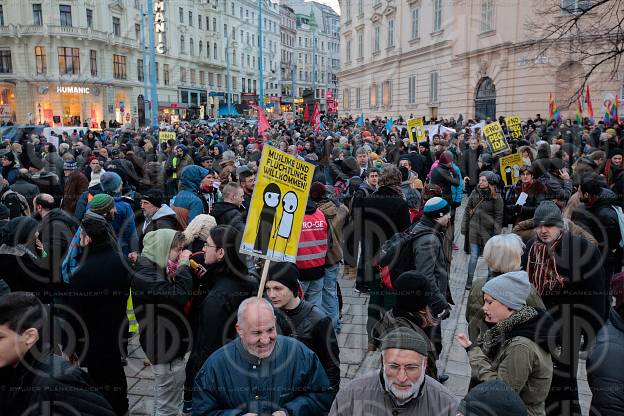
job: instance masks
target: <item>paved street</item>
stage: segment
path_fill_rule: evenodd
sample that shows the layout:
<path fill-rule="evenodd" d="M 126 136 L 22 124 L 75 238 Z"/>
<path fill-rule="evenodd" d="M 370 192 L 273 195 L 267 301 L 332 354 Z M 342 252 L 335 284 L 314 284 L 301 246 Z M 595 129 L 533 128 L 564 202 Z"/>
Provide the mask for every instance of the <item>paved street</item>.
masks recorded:
<path fill-rule="evenodd" d="M 357 375 L 365 373 L 373 368 L 378 369 L 380 364 L 380 352 L 367 353 L 366 323 L 368 296 L 359 294 L 354 291 L 355 279 L 351 268 L 347 268 L 344 278 L 339 282 L 343 292 L 342 331 L 338 336 L 341 356 L 342 384 L 346 383 Z M 439 372 L 448 374 L 450 378 L 445 385 L 459 397 L 463 397 L 467 391 L 470 375 L 470 369 L 465 351 L 452 340 L 455 334 L 467 331 L 467 324 L 464 317 L 468 292 L 464 290 L 468 257 L 462 250 L 454 252 L 452 264 L 450 288 L 456 305 L 449 318 L 443 322 L 443 352 L 438 364 Z M 143 365 L 143 353 L 135 339 L 129 347 L 130 355 L 126 369 L 131 411 L 132 416 L 148 414 L 152 384 L 152 369 Z M 587 415 L 591 396 L 586 381 L 584 361 L 581 361 L 579 376 L 583 414 Z M 487 276 L 487 269 L 481 258 L 477 270 L 477 276 Z M 456 244 L 463 248 L 463 238 L 457 230 Z M 457 221 L 462 217 L 458 210 Z"/>

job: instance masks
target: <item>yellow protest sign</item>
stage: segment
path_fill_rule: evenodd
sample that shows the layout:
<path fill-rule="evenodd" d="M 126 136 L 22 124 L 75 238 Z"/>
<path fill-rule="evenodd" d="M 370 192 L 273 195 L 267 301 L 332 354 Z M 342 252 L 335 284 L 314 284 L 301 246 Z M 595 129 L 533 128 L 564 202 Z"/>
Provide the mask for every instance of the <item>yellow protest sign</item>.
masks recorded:
<path fill-rule="evenodd" d="M 174 140 L 176 140 L 176 133 L 174 132 L 166 132 L 163 131 L 159 132 L 159 142 L 165 142 L 171 139 Z"/>
<path fill-rule="evenodd" d="M 506 186 L 512 185 L 518 182 L 520 178 L 520 169 L 523 165 L 523 161 L 521 153 L 515 153 L 500 158 L 500 170 L 502 178 Z"/>
<path fill-rule="evenodd" d="M 295 262 L 299 244 L 299 238 L 302 228 L 306 205 L 314 171 L 314 166 L 295 157 L 280 151 L 270 146 L 264 146 L 263 152 L 240 249 L 240 252 L 269 260 Z"/>
<path fill-rule="evenodd" d="M 511 138 L 514 140 L 518 140 L 523 137 L 521 124 L 521 120 L 519 116 L 509 116 L 504 119 Z"/>
<path fill-rule="evenodd" d="M 510 149 L 508 144 L 503 135 L 502 127 L 498 121 L 496 121 L 487 125 L 483 127 L 483 132 L 490 146 L 493 155 L 497 155 Z"/>
<path fill-rule="evenodd" d="M 407 124 L 409 137 L 411 142 L 414 143 L 416 139 L 418 143 L 422 142 L 426 140 L 425 132 L 423 126 L 423 121 L 421 117 L 416 117 L 418 118 L 413 118 L 408 120 Z"/>

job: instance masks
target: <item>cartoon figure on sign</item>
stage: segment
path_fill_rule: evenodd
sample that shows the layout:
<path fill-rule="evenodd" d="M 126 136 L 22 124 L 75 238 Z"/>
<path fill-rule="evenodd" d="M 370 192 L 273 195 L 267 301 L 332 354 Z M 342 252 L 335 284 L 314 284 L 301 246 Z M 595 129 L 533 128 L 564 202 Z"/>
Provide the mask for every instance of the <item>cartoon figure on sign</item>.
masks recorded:
<path fill-rule="evenodd" d="M 277 208 L 279 204 L 281 195 L 281 191 L 278 185 L 270 182 L 265 188 L 263 192 L 263 200 L 264 204 L 261 211 L 258 223 L 254 247 L 254 251 L 264 254 L 268 251 L 268 247 L 275 219 Z"/>
<path fill-rule="evenodd" d="M 286 244 L 283 251 L 285 251 L 289 241 L 293 226 L 294 218 L 294 214 L 298 206 L 298 198 L 295 192 L 289 191 L 284 196 L 282 202 L 282 215 L 277 232 L 277 237 L 280 237 L 286 240 Z M 277 238 L 275 238 L 274 247 L 273 246 L 274 252 Z"/>

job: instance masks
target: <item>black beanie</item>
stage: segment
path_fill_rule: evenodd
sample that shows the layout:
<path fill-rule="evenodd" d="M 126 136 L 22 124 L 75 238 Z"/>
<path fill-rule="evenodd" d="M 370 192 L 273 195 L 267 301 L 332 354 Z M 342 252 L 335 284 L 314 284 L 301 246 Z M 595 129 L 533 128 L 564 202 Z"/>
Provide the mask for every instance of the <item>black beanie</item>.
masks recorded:
<path fill-rule="evenodd" d="M 149 202 L 153 205 L 158 208 L 160 208 L 163 203 L 164 196 L 163 192 L 157 189 L 150 189 L 145 192 L 141 197 L 141 199 Z"/>
<path fill-rule="evenodd" d="M 295 296 L 296 297 L 300 296 L 300 290 L 299 280 L 300 274 L 298 269 L 295 264 L 288 262 L 272 262 L 269 267 L 267 278 L 267 281 L 275 281 L 285 286 L 292 291 Z"/>
<path fill-rule="evenodd" d="M 431 295 L 431 287 L 426 276 L 416 271 L 410 271 L 402 273 L 393 283 L 393 286 L 396 292 L 396 306 L 399 310 L 407 312 L 416 312 L 425 308 L 429 303 Z"/>
<path fill-rule="evenodd" d="M 527 416 L 528 412 L 524 403 L 518 394 L 507 384 L 499 380 L 493 380 L 480 384 L 469 391 L 465 397 L 460 403 L 458 410 L 465 416 L 498 416 L 502 415 L 509 416 Z"/>

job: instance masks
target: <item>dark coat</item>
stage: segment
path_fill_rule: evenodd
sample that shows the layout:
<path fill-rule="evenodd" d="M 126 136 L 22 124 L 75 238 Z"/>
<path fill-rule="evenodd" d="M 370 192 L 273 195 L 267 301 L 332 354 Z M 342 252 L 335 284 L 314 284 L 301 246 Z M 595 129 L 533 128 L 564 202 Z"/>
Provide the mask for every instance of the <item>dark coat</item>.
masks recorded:
<path fill-rule="evenodd" d="M 152 217 L 151 221 L 144 228 L 145 221 L 146 221 L 144 216 L 137 227 L 137 233 L 139 241 L 139 247 L 142 252 L 143 246 L 143 239 L 149 232 L 161 229 L 167 229 L 178 230 L 180 227 L 175 213 L 171 208 L 164 204 Z"/>
<path fill-rule="evenodd" d="M 501 233 L 501 229 L 503 220 L 503 212 L 504 204 L 502 199 L 499 194 L 493 196 L 488 188 L 485 193 L 477 188 L 470 194 L 462 220 L 461 233 L 468 236 L 469 244 L 477 244 L 482 248 L 489 239 L 493 236 Z"/>
<path fill-rule="evenodd" d="M 86 416 L 115 416 L 112 408 L 103 396 L 94 390 L 87 374 L 80 369 L 72 366 L 61 357 L 50 353 L 45 353 L 36 357 L 29 351 L 22 361 L 14 368 L 1 368 L 0 397 L 0 407 L 3 415 L 74 415 L 78 414 Z M 38 343 L 33 349 L 40 348 Z"/>
<path fill-rule="evenodd" d="M 245 223 L 243 219 L 242 212 L 240 208 L 233 204 L 228 202 L 216 202 L 212 208 L 211 214 L 215 219 L 218 225 L 230 225 L 232 226 L 241 232 L 243 232 L 245 227 Z"/>
<path fill-rule="evenodd" d="M 516 223 L 533 218 L 535 210 L 545 198 L 546 189 L 542 182 L 535 180 L 533 180 L 526 191 L 527 197 L 526 203 L 522 206 L 516 204 L 517 219 Z M 516 200 L 523 191 L 522 182 L 518 182 L 515 186 L 514 191 L 515 189 Z"/>
<path fill-rule="evenodd" d="M 24 196 L 28 203 L 32 211 L 33 208 L 33 198 L 40 193 L 39 188 L 34 184 L 22 178 L 18 178 L 9 188 L 14 191 Z"/>
<path fill-rule="evenodd" d="M 624 356 L 624 320 L 616 311 L 612 309 L 607 323 L 599 332 L 587 362 L 588 382 L 593 395 L 591 403 L 590 416 L 608 415 L 613 416 L 624 416 L 624 364 L 622 360 Z"/>
<path fill-rule="evenodd" d="M 442 196 L 449 204 L 449 205 L 453 206 L 452 188 L 460 185 L 460 178 L 456 175 L 452 167 L 450 167 L 443 165 L 439 165 L 432 171 L 431 176 L 430 183 L 436 185 L 440 186 L 442 189 Z"/>
<path fill-rule="evenodd" d="M 69 247 L 71 241 L 79 225 L 77 221 L 59 208 L 55 208 L 48 213 L 41 221 L 38 228 L 39 234 L 39 238 L 43 244 L 43 248 L 47 256 L 39 260 L 42 267 L 48 270 L 54 282 L 61 282 L 61 266 Z"/>
<path fill-rule="evenodd" d="M 9 270 L 12 272 L 1 275 L 11 291 L 24 291 L 34 293 L 44 303 L 50 303 L 56 286 L 53 284 L 49 270 L 42 268 L 33 250 L 21 245 L 16 247 L 3 244 L 0 248 L 0 270 Z"/>
<path fill-rule="evenodd" d="M 478 164 L 478 160 L 483 150 L 480 145 L 475 151 L 469 148 L 463 151 L 463 155 L 461 167 L 461 172 L 464 177 L 469 177 L 468 185 L 472 186 L 476 186 L 479 180 L 480 169 Z"/>

